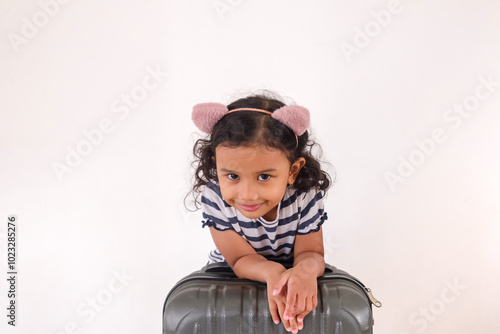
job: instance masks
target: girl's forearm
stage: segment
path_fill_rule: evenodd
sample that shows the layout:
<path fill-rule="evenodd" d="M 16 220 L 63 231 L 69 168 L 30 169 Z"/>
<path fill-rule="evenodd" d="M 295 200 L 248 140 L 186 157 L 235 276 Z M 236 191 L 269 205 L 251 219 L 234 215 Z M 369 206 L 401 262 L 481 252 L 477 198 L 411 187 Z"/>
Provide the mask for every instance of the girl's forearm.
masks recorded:
<path fill-rule="evenodd" d="M 266 283 L 270 281 L 276 280 L 282 273 L 286 271 L 284 266 L 276 262 L 267 260 L 264 256 L 253 254 L 251 255 L 246 255 L 237 260 L 234 264 L 232 269 L 239 278 L 244 278 L 261 282 Z"/>
<path fill-rule="evenodd" d="M 316 252 L 304 252 L 297 256 L 294 261 L 294 267 L 300 269 L 305 272 L 313 274 L 317 277 L 323 275 L 325 268 L 325 261 L 323 255 Z"/>

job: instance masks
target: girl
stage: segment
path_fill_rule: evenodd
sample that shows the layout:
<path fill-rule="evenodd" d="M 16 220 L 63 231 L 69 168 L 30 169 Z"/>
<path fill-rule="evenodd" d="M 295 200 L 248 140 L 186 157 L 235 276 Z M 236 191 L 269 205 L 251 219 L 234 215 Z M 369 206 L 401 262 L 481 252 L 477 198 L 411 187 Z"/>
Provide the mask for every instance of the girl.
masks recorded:
<path fill-rule="evenodd" d="M 209 263 L 227 261 L 237 276 L 266 283 L 270 312 L 274 322 L 278 325 L 280 317 L 287 331 L 297 332 L 303 328 L 303 318 L 317 306 L 317 277 L 322 275 L 325 267 L 321 225 L 328 218 L 323 207 L 323 199 L 331 180 L 311 151 L 314 145 L 306 131 L 309 125 L 309 112 L 305 108 L 297 106 L 287 106 L 277 98 L 260 95 L 254 95 L 236 101 L 227 106 L 216 103 L 197 104 L 193 109 L 193 121 L 198 128 L 211 135 L 206 139 L 199 139 L 195 144 L 194 153 L 198 160 L 193 191 L 201 197 L 201 206 L 203 213 L 203 226 L 208 226 L 217 249 L 209 254 Z M 292 261 L 293 267 L 287 270 L 282 261 Z"/>

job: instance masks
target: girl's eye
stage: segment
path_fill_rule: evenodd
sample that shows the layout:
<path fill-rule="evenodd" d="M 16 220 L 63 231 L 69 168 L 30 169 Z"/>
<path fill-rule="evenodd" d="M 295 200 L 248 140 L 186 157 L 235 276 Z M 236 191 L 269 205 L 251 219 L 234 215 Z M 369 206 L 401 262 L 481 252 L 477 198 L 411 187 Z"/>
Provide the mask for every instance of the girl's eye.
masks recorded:
<path fill-rule="evenodd" d="M 260 176 L 259 174 L 258 180 L 261 181 L 266 181 L 270 179 L 271 177 L 270 175 L 266 174 L 261 174 Z"/>
<path fill-rule="evenodd" d="M 238 180 L 239 178 L 240 177 L 236 174 L 228 174 L 227 177 L 231 180 Z"/>

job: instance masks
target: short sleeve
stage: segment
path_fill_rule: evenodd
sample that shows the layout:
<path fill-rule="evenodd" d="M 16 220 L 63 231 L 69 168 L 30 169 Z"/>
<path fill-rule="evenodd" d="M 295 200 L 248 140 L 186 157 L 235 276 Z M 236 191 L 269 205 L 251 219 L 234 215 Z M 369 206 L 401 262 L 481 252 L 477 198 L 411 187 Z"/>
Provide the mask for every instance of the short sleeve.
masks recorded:
<path fill-rule="evenodd" d="M 202 192 L 201 199 L 201 206 L 203 218 L 202 223 L 204 228 L 206 226 L 210 226 L 220 231 L 224 231 L 226 230 L 233 229 L 232 225 L 229 219 L 225 213 L 227 210 L 227 204 L 223 199 L 218 185 L 212 182 L 208 183 Z"/>
<path fill-rule="evenodd" d="M 327 214 L 324 210 L 324 191 L 315 188 L 301 195 L 300 200 L 299 206 L 300 214 L 299 212 L 300 219 L 297 231 L 297 234 L 302 235 L 310 233 L 319 231 L 322 224 L 328 219 Z"/>

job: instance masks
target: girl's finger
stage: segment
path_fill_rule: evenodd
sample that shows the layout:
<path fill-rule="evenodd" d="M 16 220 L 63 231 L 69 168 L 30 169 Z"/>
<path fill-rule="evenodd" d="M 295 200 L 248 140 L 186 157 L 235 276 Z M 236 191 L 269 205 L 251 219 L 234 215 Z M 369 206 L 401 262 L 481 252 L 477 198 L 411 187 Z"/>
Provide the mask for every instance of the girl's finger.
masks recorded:
<path fill-rule="evenodd" d="M 289 322 L 289 329 L 286 329 L 293 332 L 291 333 L 298 333 L 298 330 L 300 330 L 299 325 L 297 322 L 297 320 L 294 316 Z"/>
<path fill-rule="evenodd" d="M 279 303 L 278 306 L 279 314 L 280 314 L 283 325 L 288 332 L 290 328 L 290 324 L 289 320 L 285 319 L 283 315 L 284 309 L 285 309 L 285 305 L 283 303 Z"/>
<path fill-rule="evenodd" d="M 270 313 L 274 323 L 277 324 L 279 324 L 280 320 L 279 319 L 278 311 L 278 307 L 274 301 L 269 301 L 269 305 Z"/>
<path fill-rule="evenodd" d="M 301 330 L 304 328 L 304 319 L 307 314 L 309 313 L 305 312 L 304 312 L 296 316 L 297 321 L 298 329 Z"/>
<path fill-rule="evenodd" d="M 306 300 L 305 307 L 303 311 L 304 312 L 310 312 L 316 307 L 313 304 L 313 298 L 307 298 Z"/>
<path fill-rule="evenodd" d="M 295 314 L 299 314 L 305 311 L 306 311 L 307 303 L 307 299 L 309 298 L 299 298 L 299 296 L 297 296 L 297 299 L 294 312 Z"/>
<path fill-rule="evenodd" d="M 297 315 L 297 321 L 302 324 L 305 317 L 305 316 L 315 309 L 316 305 L 314 305 L 314 298 L 307 298 L 305 308 L 301 313 Z"/>
<path fill-rule="evenodd" d="M 305 311 L 301 313 L 302 314 L 297 315 L 297 321 L 300 325 L 300 323 L 303 324 L 303 322 L 307 314 L 311 313 L 307 311 Z"/>
<path fill-rule="evenodd" d="M 317 295 L 313 295 L 312 298 L 312 309 L 315 309 L 316 308 L 318 303 L 317 299 Z"/>
<path fill-rule="evenodd" d="M 304 325 L 304 320 L 306 316 L 316 308 L 316 300 L 313 298 L 307 298 L 305 305 L 305 310 L 301 313 L 296 316 L 298 324 L 300 330 L 303 329 Z"/>
<path fill-rule="evenodd" d="M 284 313 L 284 317 L 288 319 L 292 319 L 297 312 L 295 311 L 296 309 L 295 305 L 296 305 L 297 294 L 295 293 L 291 293 L 289 290 L 288 292 L 286 304 L 286 307 Z"/>

